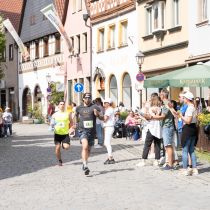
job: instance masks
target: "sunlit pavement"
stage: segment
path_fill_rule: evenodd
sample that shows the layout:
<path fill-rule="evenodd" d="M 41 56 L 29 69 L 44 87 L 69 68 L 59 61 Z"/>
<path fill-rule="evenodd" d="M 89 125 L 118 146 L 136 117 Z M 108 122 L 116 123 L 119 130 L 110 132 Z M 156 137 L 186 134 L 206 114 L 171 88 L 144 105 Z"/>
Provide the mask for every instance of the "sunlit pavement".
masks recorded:
<path fill-rule="evenodd" d="M 53 134 L 49 132 L 47 125 L 36 125 L 14 124 L 13 129 L 15 134 L 11 137 L 0 139 L 0 209 L 23 210 L 120 210 L 148 210 L 153 209 L 164 210 L 181 209 L 186 210 L 209 209 L 210 205 L 210 165 L 199 162 L 200 175 L 191 177 L 182 176 L 179 171 L 171 171 L 163 172 L 157 167 L 150 166 L 139 168 L 135 166 L 141 156 L 141 152 L 143 147 L 143 143 L 122 139 L 113 139 L 113 154 L 117 164 L 105 165 L 103 163 L 106 159 L 106 149 L 93 149 L 92 154 L 89 160 L 90 175 L 86 177 L 81 170 L 81 159 L 80 157 L 81 147 L 78 140 L 71 141 L 71 149 L 68 151 L 62 151 L 63 156 L 64 166 L 60 167 L 57 164 L 54 153 Z"/>

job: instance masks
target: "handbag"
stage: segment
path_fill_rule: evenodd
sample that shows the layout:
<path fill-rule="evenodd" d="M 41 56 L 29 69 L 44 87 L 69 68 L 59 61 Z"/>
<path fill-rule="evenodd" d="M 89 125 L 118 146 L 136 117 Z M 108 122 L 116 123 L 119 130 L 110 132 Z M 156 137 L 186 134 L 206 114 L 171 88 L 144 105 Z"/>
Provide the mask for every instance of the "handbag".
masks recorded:
<path fill-rule="evenodd" d="M 132 136 L 135 142 L 136 141 L 140 138 L 140 135 L 138 131 L 136 130 L 134 130 L 133 136 Z"/>

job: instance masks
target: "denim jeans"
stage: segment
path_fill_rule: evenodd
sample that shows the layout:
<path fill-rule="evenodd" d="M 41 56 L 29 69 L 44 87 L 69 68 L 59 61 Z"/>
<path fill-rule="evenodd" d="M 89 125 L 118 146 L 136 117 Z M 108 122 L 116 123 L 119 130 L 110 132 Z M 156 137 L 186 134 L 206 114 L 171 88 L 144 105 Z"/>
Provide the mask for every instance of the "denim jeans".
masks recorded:
<path fill-rule="evenodd" d="M 4 134 L 6 137 L 7 133 L 8 128 L 11 136 L 12 134 L 12 124 L 4 124 Z"/>
<path fill-rule="evenodd" d="M 102 124 L 97 124 L 96 122 L 96 132 L 98 140 L 98 144 L 103 145 L 104 143 L 104 136 L 103 129 L 101 125 Z"/>
<path fill-rule="evenodd" d="M 192 161 L 192 167 L 195 168 L 196 168 L 196 156 L 194 151 L 195 145 L 194 147 L 196 137 L 194 136 L 190 137 L 188 137 L 183 148 L 182 153 L 183 168 L 186 169 L 187 169 L 188 163 L 188 152 L 190 156 Z"/>
<path fill-rule="evenodd" d="M 168 127 L 164 127 L 162 128 L 162 132 L 163 142 L 165 147 L 170 146 L 174 145 L 173 144 L 174 131 L 174 127 L 172 126 Z"/>

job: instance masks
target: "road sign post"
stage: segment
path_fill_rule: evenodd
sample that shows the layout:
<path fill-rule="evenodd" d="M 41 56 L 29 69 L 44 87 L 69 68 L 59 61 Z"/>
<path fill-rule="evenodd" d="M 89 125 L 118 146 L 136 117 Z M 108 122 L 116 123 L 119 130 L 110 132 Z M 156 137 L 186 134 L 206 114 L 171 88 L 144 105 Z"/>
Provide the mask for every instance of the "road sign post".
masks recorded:
<path fill-rule="evenodd" d="M 76 83 L 74 86 L 74 90 L 76 93 L 80 93 L 84 91 L 84 85 L 81 83 Z"/>

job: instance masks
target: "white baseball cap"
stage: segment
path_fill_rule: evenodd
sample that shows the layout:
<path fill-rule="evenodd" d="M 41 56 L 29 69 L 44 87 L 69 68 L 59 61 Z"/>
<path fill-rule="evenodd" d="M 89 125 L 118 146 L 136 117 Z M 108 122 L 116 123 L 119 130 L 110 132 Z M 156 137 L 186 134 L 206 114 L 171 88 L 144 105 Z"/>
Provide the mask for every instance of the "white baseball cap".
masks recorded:
<path fill-rule="evenodd" d="M 194 98 L 193 94 L 189 91 L 187 91 L 187 92 L 183 94 L 183 97 L 187 98 L 187 99 L 192 101 Z"/>
<path fill-rule="evenodd" d="M 110 98 L 106 98 L 104 101 L 104 103 L 109 103 L 109 104 L 113 103 L 112 99 Z"/>

